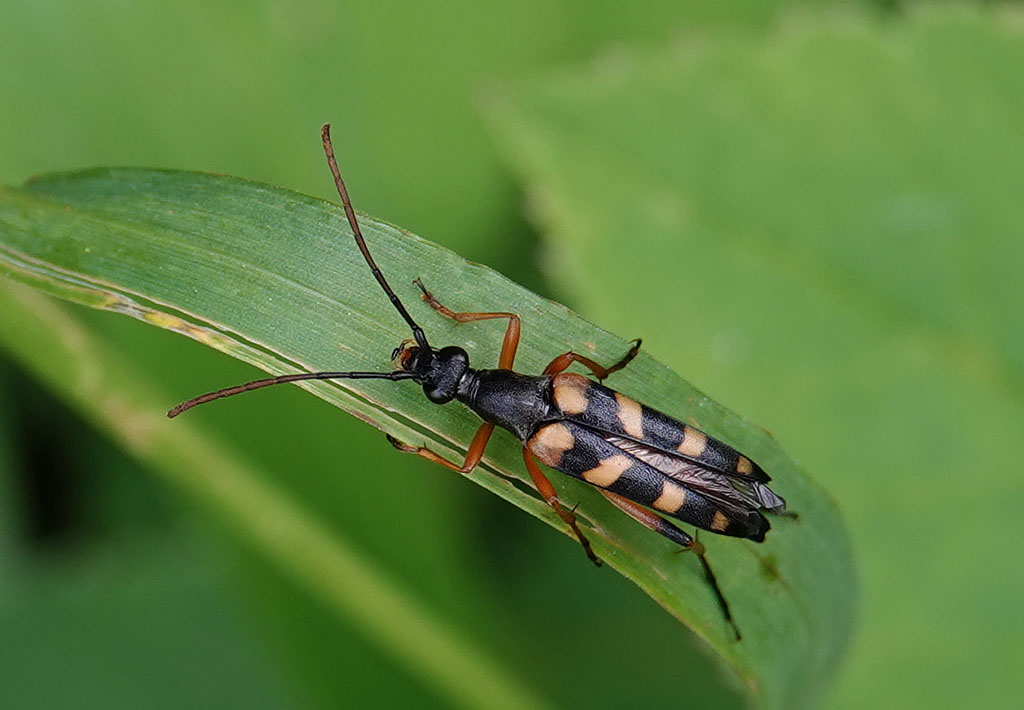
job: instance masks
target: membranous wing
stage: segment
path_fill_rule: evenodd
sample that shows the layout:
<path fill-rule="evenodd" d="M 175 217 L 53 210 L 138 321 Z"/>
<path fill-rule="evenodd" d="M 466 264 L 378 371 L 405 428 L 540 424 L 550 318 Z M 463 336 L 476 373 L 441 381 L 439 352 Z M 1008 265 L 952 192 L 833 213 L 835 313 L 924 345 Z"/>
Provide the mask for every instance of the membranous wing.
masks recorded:
<path fill-rule="evenodd" d="M 734 475 L 728 475 L 676 454 L 654 448 L 645 443 L 606 432 L 600 432 L 604 439 L 626 453 L 640 460 L 672 479 L 691 489 L 699 492 L 738 513 L 752 508 L 781 512 L 785 509 L 785 503 L 762 482 Z"/>

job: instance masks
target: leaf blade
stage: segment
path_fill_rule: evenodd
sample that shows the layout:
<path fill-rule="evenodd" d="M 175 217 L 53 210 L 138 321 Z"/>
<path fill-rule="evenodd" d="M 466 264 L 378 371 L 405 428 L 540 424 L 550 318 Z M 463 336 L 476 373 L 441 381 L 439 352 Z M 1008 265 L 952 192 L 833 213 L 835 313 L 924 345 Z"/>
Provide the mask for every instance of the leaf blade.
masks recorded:
<path fill-rule="evenodd" d="M 38 179 L 22 190 L 4 189 L 0 197 L 1 266 L 61 297 L 68 295 L 187 335 L 274 373 L 294 369 L 387 369 L 386 353 L 408 334 L 360 259 L 336 207 L 314 199 L 234 178 L 167 171 L 105 169 Z M 766 579 L 761 549 L 733 540 L 706 540 L 719 578 L 743 626 L 745 642 L 735 645 L 694 560 L 678 558 L 674 547 L 618 515 L 592 489 L 561 478 L 555 482 L 579 506 L 600 554 L 706 642 L 730 673 L 756 697 L 777 682 L 800 697 L 807 689 L 776 663 L 778 643 L 785 642 L 803 658 L 819 658 L 814 626 L 844 622 L 826 607 L 835 597 L 821 597 L 803 557 L 833 560 L 840 576 L 846 573 L 847 543 L 833 502 L 795 469 L 768 434 L 714 403 L 664 366 L 643 355 L 615 378 L 614 386 L 750 452 L 774 475 L 783 495 L 804 515 L 799 527 L 780 520 L 765 549 L 778 559 L 774 581 Z M 453 327 L 417 300 L 411 279 L 421 275 L 443 301 L 457 309 L 516 311 L 523 317 L 525 332 L 516 369 L 536 373 L 553 355 L 575 348 L 600 361 L 612 361 L 628 348 L 627 341 L 598 329 L 559 305 L 540 298 L 501 276 L 387 224 L 364 216 L 360 221 L 377 261 L 433 342 L 463 343 L 477 367 L 496 361 L 502 329 Z M 467 443 L 478 422 L 464 411 L 430 405 L 415 388 L 371 381 L 351 381 L 335 385 L 310 383 L 309 390 L 404 441 L 425 437 L 450 456 Z M 522 479 L 517 444 L 498 436 L 482 466 L 470 478 L 566 533 L 547 506 L 508 482 Z"/>

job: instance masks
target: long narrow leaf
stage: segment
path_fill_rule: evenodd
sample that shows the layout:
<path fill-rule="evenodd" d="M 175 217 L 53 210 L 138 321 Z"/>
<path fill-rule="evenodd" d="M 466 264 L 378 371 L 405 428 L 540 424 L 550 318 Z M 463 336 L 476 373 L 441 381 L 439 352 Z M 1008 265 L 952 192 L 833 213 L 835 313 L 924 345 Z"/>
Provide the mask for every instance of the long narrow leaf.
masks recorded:
<path fill-rule="evenodd" d="M 329 369 L 388 371 L 390 350 L 409 335 L 360 258 L 339 208 L 328 203 L 240 179 L 183 172 L 115 169 L 45 177 L 20 188 L 0 190 L 0 270 L 51 294 L 89 306 L 118 311 L 196 339 L 272 373 Z M 850 629 L 854 594 L 848 541 L 833 502 L 786 458 L 768 434 L 714 403 L 662 365 L 642 355 L 608 384 L 744 449 L 774 475 L 780 492 L 800 514 L 800 521 L 779 520 L 764 546 L 738 540 L 702 538 L 745 635 L 741 643 L 734 642 L 695 559 L 679 555 L 673 545 L 631 522 L 584 485 L 558 477 L 565 499 L 580 502 L 578 510 L 600 555 L 706 642 L 753 698 L 770 707 L 814 700 L 836 663 Z M 419 275 L 445 304 L 460 310 L 515 311 L 523 316 L 524 334 L 516 369 L 537 373 L 554 355 L 572 348 L 605 363 L 619 358 L 629 341 L 604 332 L 557 304 L 541 299 L 498 274 L 387 224 L 363 216 L 364 232 L 377 261 L 434 344 L 460 343 L 478 368 L 495 366 L 503 328 L 489 322 L 455 327 L 419 301 L 411 281 Z M 315 394 L 406 442 L 430 444 L 453 459 L 462 453 L 479 421 L 458 405 L 432 406 L 411 383 L 348 381 L 305 385 Z M 510 481 L 524 480 L 517 441 L 503 434 L 496 436 L 481 467 L 469 478 L 564 532 L 562 524 L 541 501 Z"/>

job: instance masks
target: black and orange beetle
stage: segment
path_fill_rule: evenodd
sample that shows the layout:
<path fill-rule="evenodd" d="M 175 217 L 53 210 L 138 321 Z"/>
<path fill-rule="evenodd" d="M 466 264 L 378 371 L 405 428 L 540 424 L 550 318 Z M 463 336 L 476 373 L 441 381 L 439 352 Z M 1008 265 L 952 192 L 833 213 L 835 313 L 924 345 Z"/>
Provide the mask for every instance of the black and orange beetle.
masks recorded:
<path fill-rule="evenodd" d="M 698 555 L 709 583 L 738 639 L 740 635 L 699 542 L 662 516 L 666 515 L 710 532 L 762 542 L 770 526 L 762 512 L 783 513 L 786 502 L 767 486 L 770 479 L 761 467 L 733 448 L 688 425 L 566 369 L 574 362 L 585 367 L 600 381 L 626 366 L 640 350 L 638 339 L 622 359 L 608 368 L 572 351 L 556 356 L 540 375 L 524 375 L 511 370 L 522 330 L 519 316 L 508 312 L 454 312 L 444 306 L 417 280 L 422 299 L 442 315 L 462 323 L 490 319 L 508 320 L 497 369 L 471 369 L 467 352 L 456 345 L 434 349 L 376 265 L 366 245 L 334 155 L 328 125 L 323 126 L 322 138 L 327 160 L 357 245 L 380 286 L 412 330 L 413 338 L 405 341 L 392 353 L 393 372 L 313 372 L 273 377 L 208 393 L 183 402 L 168 412 L 169 418 L 205 402 L 272 385 L 311 379 L 362 379 L 411 380 L 421 385 L 428 400 L 439 405 L 458 399 L 484 420 L 473 438 L 463 463 L 451 462 L 427 448 L 411 446 L 388 436 L 391 445 L 459 472 L 470 472 L 478 465 L 495 426 L 509 430 L 523 443 L 523 457 L 528 473 L 542 497 L 570 527 L 593 563 L 601 564 L 571 511 L 563 506 L 537 461 L 595 486 L 613 504 L 644 525 Z"/>

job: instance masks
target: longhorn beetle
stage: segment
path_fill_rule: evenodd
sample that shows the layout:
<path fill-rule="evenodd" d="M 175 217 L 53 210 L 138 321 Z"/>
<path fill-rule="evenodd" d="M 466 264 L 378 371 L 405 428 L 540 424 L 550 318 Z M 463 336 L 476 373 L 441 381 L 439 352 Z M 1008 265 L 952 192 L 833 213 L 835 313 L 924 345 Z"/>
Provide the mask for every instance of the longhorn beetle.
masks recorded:
<path fill-rule="evenodd" d="M 376 280 L 411 329 L 413 338 L 402 342 L 392 353 L 393 372 L 311 372 L 262 379 L 194 397 L 168 411 L 169 418 L 209 401 L 276 384 L 317 379 L 360 379 L 411 380 L 421 385 L 428 400 L 441 405 L 457 399 L 483 419 L 462 463 L 449 461 L 428 448 L 408 445 L 388 435 L 389 442 L 398 450 L 415 454 L 460 473 L 470 473 L 480 462 L 495 425 L 507 429 L 523 443 L 524 464 L 538 492 L 570 528 L 593 563 L 601 564 L 571 511 L 563 505 L 538 462 L 595 486 L 605 498 L 637 521 L 699 556 L 706 578 L 738 640 L 741 636 L 706 558 L 703 545 L 662 516 L 666 515 L 710 532 L 762 542 L 770 526 L 761 512 L 783 513 L 786 503 L 766 485 L 770 478 L 760 466 L 731 447 L 690 426 L 599 384 L 631 361 L 640 350 L 639 338 L 617 363 L 607 367 L 572 351 L 556 356 L 540 375 L 523 375 L 511 370 L 522 330 L 519 315 L 506 312 L 454 312 L 440 303 L 418 278 L 415 282 L 428 306 L 459 323 L 492 319 L 508 320 L 497 369 L 471 369 L 467 352 L 458 345 L 434 349 L 375 263 L 364 240 L 334 155 L 328 125 L 322 126 L 322 140 L 326 157 L 357 245 Z M 564 370 L 578 362 L 595 376 L 599 383 Z"/>

